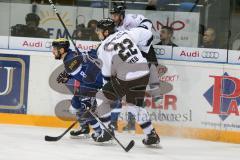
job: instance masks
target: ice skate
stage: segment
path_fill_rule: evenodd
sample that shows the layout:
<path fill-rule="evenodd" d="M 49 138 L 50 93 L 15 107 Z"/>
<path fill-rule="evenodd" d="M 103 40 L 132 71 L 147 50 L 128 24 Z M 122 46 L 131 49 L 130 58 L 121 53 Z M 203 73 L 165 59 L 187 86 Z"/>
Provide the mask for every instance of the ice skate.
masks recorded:
<path fill-rule="evenodd" d="M 110 124 L 107 132 L 106 130 L 104 129 L 102 129 L 100 133 L 96 133 L 92 134 L 92 138 L 93 138 L 95 142 L 106 142 L 112 140 L 112 136 L 115 136 L 114 131 L 114 129 Z M 108 132 L 108 131 L 112 134 L 110 135 Z"/>
<path fill-rule="evenodd" d="M 84 125 L 78 130 L 72 130 L 70 133 L 71 138 L 74 139 L 85 139 L 90 138 L 89 132 L 90 134 L 90 129 L 88 125 Z"/>
<path fill-rule="evenodd" d="M 152 129 L 150 134 L 148 134 L 146 138 L 142 140 L 143 144 L 149 147 L 160 147 L 159 142 L 160 144 L 160 139 L 155 130 L 156 129 Z"/>

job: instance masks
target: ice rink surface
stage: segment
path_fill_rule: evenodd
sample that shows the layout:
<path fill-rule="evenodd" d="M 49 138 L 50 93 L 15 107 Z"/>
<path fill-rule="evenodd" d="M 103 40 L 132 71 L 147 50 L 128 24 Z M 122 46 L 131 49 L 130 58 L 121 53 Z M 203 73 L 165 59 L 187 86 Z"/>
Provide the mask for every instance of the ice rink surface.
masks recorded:
<path fill-rule="evenodd" d="M 240 145 L 224 143 L 178 138 L 161 136 L 161 149 L 157 148 L 146 148 L 141 142 L 143 136 L 124 133 L 117 134 L 117 136 L 125 145 L 132 139 L 134 139 L 136 143 L 134 147 L 127 153 L 120 147 L 115 142 L 102 145 L 92 141 L 91 139 L 71 139 L 68 134 L 62 139 L 56 142 L 48 142 L 44 141 L 44 135 L 56 136 L 60 135 L 65 129 L 53 128 L 34 127 L 28 126 L 5 125 L 0 124 L 0 160 L 240 160 Z"/>

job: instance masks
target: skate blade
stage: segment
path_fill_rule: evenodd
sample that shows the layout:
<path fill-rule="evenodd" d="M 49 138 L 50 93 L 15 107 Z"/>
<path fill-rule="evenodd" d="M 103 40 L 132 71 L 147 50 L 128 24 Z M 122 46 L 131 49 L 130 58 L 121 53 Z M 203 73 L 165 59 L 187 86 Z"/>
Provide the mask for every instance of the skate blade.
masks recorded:
<path fill-rule="evenodd" d="M 145 145 L 147 148 L 153 148 L 158 149 L 162 149 L 163 148 L 159 143 L 157 144 Z"/>
<path fill-rule="evenodd" d="M 108 141 L 102 142 L 94 141 L 96 145 L 101 146 L 112 146 L 116 145 L 114 142 L 114 140 L 110 140 Z"/>
<path fill-rule="evenodd" d="M 74 136 L 70 135 L 70 138 L 73 139 L 90 139 L 92 137 L 88 134 L 83 134 L 85 135 Z"/>
<path fill-rule="evenodd" d="M 97 146 L 114 146 L 117 144 L 113 143 L 113 140 L 111 140 L 104 142 L 100 142 L 94 141 Z"/>

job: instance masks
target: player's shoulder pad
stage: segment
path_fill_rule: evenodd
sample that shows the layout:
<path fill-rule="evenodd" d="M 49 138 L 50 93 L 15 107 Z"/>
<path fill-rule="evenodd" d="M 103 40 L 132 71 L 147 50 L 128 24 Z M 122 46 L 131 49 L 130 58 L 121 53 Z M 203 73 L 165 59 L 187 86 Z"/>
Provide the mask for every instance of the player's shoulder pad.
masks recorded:
<path fill-rule="evenodd" d="M 83 62 L 83 57 L 80 55 L 76 55 L 74 56 L 70 59 L 68 59 L 68 60 L 64 62 L 65 68 L 67 72 L 67 73 L 71 73 L 75 71 L 77 68 L 78 70 L 78 68 Z"/>

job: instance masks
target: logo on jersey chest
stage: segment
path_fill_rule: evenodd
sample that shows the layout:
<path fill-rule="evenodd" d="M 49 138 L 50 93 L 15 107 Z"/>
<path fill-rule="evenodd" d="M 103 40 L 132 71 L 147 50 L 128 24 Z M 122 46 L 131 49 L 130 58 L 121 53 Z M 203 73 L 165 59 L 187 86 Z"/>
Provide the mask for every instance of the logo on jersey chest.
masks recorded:
<path fill-rule="evenodd" d="M 84 72 L 82 70 L 79 74 L 83 77 L 86 78 L 87 76 L 88 75 Z"/>

